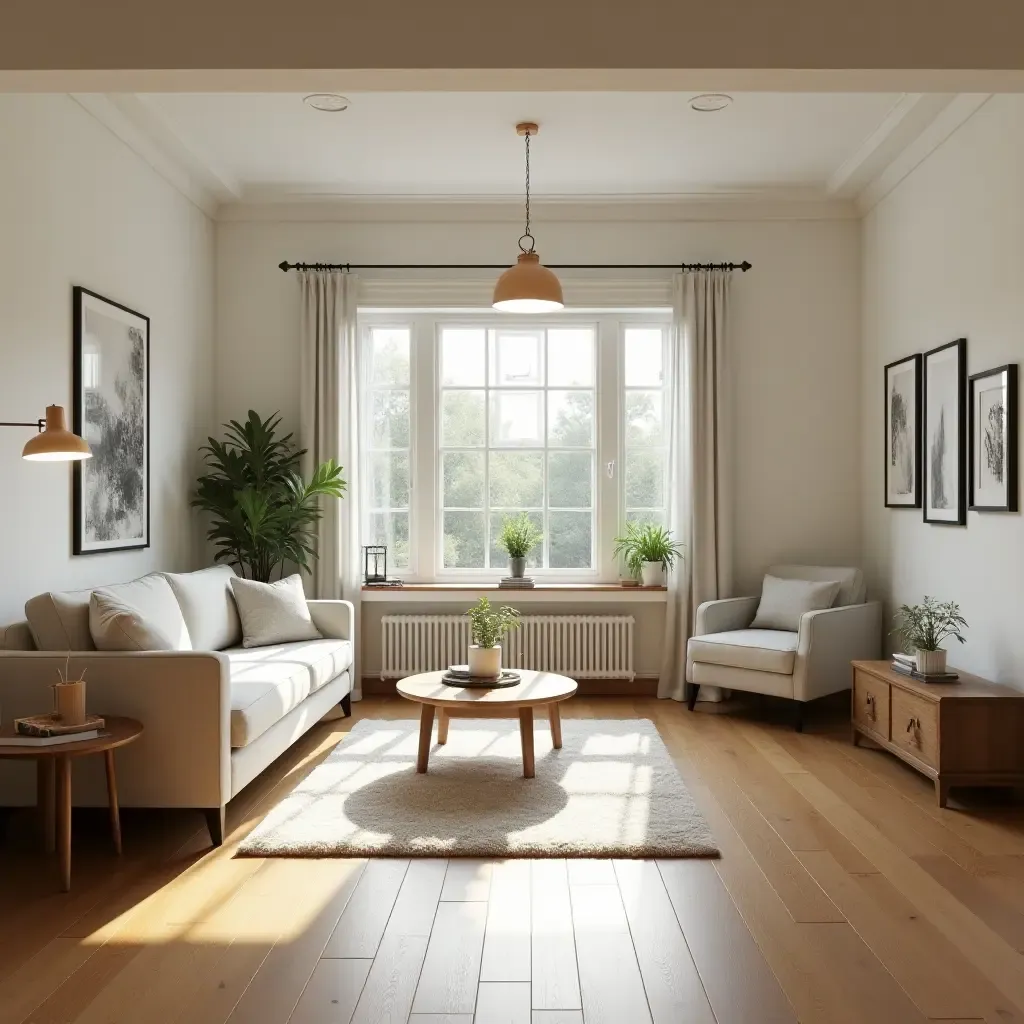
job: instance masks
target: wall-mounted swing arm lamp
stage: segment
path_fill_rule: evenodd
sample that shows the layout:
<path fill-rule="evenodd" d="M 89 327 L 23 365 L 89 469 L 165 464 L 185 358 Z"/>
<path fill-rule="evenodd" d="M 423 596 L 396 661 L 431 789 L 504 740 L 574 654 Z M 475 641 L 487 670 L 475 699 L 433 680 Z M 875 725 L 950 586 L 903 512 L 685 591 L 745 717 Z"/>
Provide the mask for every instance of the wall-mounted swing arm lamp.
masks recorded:
<path fill-rule="evenodd" d="M 32 461 L 77 461 L 92 458 L 92 453 L 88 444 L 84 439 L 68 430 L 63 406 L 51 405 L 46 408 L 45 418 L 32 422 L 8 422 L 0 421 L 0 427 L 35 427 L 39 433 L 25 444 L 22 453 L 24 459 Z"/>

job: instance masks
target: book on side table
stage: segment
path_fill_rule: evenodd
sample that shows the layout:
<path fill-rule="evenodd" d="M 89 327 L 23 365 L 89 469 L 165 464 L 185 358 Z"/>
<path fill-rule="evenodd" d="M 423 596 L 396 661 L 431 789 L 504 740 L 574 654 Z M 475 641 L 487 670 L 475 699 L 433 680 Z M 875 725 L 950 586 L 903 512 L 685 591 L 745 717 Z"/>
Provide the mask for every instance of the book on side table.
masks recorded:
<path fill-rule="evenodd" d="M 97 715 L 87 715 L 82 724 L 72 725 L 63 722 L 56 714 L 48 714 L 15 719 L 14 724 L 13 735 L 7 735 L 8 730 L 4 730 L 0 743 L 9 746 L 43 747 L 57 744 L 92 740 L 100 736 L 105 727 L 105 720 Z"/>

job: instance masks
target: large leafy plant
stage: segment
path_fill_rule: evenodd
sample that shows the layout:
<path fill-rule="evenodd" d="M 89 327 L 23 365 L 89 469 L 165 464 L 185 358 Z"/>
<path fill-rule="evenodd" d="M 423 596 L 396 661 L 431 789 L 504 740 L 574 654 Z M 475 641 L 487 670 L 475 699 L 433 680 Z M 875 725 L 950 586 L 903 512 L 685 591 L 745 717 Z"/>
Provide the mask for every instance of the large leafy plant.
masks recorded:
<path fill-rule="evenodd" d="M 960 630 L 969 626 L 960 613 L 959 605 L 955 602 L 941 602 L 931 597 L 925 596 L 923 603 L 918 605 L 902 605 L 896 617 L 897 625 L 895 632 L 906 650 L 927 652 L 939 650 L 943 641 L 952 636 L 962 644 L 966 642 Z"/>
<path fill-rule="evenodd" d="M 517 609 L 505 606 L 498 608 L 492 607 L 487 597 L 482 596 L 476 605 L 466 612 L 471 621 L 471 631 L 473 643 L 482 648 L 492 648 L 498 645 L 505 634 L 520 627 L 520 614 Z"/>
<path fill-rule="evenodd" d="M 682 548 L 673 541 L 671 531 L 657 524 L 647 523 L 627 522 L 624 534 L 615 540 L 614 556 L 621 556 L 632 575 L 639 578 L 644 562 L 660 562 L 667 571 L 672 569 L 676 559 L 682 556 Z"/>
<path fill-rule="evenodd" d="M 200 477 L 192 505 L 206 511 L 212 519 L 207 535 L 217 548 L 215 560 L 233 563 L 243 576 L 268 583 L 276 571 L 289 564 L 305 570 L 316 557 L 315 526 L 322 516 L 321 499 L 342 497 L 346 487 L 341 468 L 330 459 L 316 467 L 309 482 L 303 480 L 298 468 L 305 451 L 296 447 L 291 433 L 278 437 L 277 432 L 281 418 L 278 413 L 264 419 L 251 409 L 244 424 L 233 419 L 224 425 L 227 437 L 222 442 L 210 437 L 202 450 L 208 472 Z"/>

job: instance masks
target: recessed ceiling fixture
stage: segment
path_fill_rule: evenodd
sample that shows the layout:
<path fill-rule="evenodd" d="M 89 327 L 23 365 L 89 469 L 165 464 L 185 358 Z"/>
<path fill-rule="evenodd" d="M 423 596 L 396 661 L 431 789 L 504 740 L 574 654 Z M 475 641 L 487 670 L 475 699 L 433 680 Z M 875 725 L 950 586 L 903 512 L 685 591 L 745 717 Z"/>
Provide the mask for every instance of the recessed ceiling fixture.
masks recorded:
<path fill-rule="evenodd" d="M 332 93 L 314 93 L 304 97 L 303 102 L 308 106 L 316 110 L 326 112 L 340 112 L 346 110 L 350 104 L 349 99 L 343 95 Z"/>
<path fill-rule="evenodd" d="M 492 304 L 493 308 L 505 311 L 524 313 L 539 313 L 562 309 L 564 304 L 561 285 L 556 275 L 541 264 L 535 249 L 535 241 L 530 231 L 530 138 L 538 133 L 538 124 L 523 122 L 516 125 L 517 134 L 525 137 L 525 230 L 519 241 L 520 252 L 516 264 L 501 275 L 495 286 Z"/>
<path fill-rule="evenodd" d="M 724 109 L 730 105 L 733 101 L 732 97 L 726 94 L 718 93 L 708 93 L 695 96 L 690 99 L 689 104 L 694 111 L 701 112 L 716 112 Z"/>

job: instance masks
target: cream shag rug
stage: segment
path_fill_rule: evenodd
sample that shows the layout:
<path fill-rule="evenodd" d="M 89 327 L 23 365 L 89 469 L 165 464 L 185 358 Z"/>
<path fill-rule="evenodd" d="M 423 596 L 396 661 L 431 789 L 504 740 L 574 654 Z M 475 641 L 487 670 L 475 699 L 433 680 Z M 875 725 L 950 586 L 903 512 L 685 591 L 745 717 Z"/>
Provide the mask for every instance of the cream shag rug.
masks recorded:
<path fill-rule="evenodd" d="M 392 856 L 571 857 L 623 857 L 627 858 L 715 856 L 719 853 L 707 824 L 680 777 L 653 723 L 648 720 L 563 720 L 563 749 L 553 750 L 546 720 L 535 725 L 536 778 L 523 779 L 518 719 L 452 719 L 446 746 L 433 743 L 427 775 L 415 774 L 418 720 L 366 720 L 358 721 L 345 739 L 241 843 L 239 854 L 302 857 Z"/>

